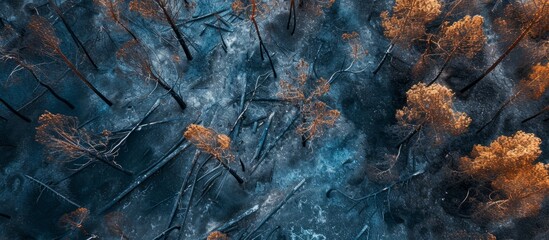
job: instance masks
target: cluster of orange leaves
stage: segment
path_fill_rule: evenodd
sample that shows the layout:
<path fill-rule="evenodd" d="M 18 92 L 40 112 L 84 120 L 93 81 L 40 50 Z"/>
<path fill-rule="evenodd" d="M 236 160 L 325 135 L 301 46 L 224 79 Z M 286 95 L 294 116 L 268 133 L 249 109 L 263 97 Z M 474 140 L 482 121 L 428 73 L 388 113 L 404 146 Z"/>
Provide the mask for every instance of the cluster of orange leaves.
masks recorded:
<path fill-rule="evenodd" d="M 302 59 L 298 62 L 296 69 L 297 71 L 297 76 L 293 78 L 297 84 L 293 84 L 287 81 L 283 80 L 279 82 L 281 89 L 277 95 L 282 99 L 286 100 L 299 107 L 300 112 L 302 115 L 304 120 L 297 128 L 298 133 L 304 136 L 308 140 L 316 137 L 322 134 L 325 127 L 334 125 L 341 113 L 337 110 L 329 109 L 326 104 L 318 99 L 330 90 L 330 85 L 326 80 L 322 78 L 316 81 L 316 86 L 312 92 L 306 92 L 306 84 L 309 76 L 308 71 L 309 66 L 307 62 Z"/>
<path fill-rule="evenodd" d="M 434 131 L 437 139 L 440 133 L 448 132 L 454 135 L 458 135 L 466 131 L 472 120 L 465 113 L 453 111 L 453 99 L 454 93 L 449 89 L 439 84 L 435 84 L 427 86 L 421 82 L 411 87 L 407 92 L 407 105 L 396 112 L 396 117 L 400 125 L 413 125 L 417 126 L 428 127 Z"/>
<path fill-rule="evenodd" d="M 223 160 L 230 161 L 234 160 L 234 155 L 230 151 L 231 138 L 223 134 L 219 134 L 212 129 L 199 125 L 195 124 L 191 124 L 184 133 L 184 137 L 192 143 L 199 149 L 204 152 L 210 154 L 219 160 Z"/>
<path fill-rule="evenodd" d="M 462 157 L 459 164 L 465 173 L 482 182 L 489 182 L 496 193 L 503 193 L 504 197 L 501 199 L 494 199 L 486 203 L 479 209 L 478 214 L 485 215 L 492 219 L 501 219 L 513 217 L 525 217 L 532 216 L 538 213 L 545 198 L 549 193 L 549 165 L 535 162 L 541 153 L 540 145 L 541 139 L 530 133 L 526 133 L 519 131 L 512 136 L 500 136 L 488 146 L 475 145 L 469 157 Z"/>
<path fill-rule="evenodd" d="M 392 40 L 396 45 L 409 46 L 412 41 L 419 39 L 425 35 L 426 29 L 425 25 L 431 22 L 437 18 L 441 12 L 441 4 L 439 0 L 396 0 L 392 10 L 392 14 L 390 17 L 388 11 L 382 12 L 381 17 L 385 36 Z"/>
<path fill-rule="evenodd" d="M 344 41 L 348 42 L 349 45 L 351 49 L 351 57 L 356 60 L 362 59 L 364 56 L 368 54 L 368 52 L 363 46 L 360 41 L 360 37 L 358 33 L 356 32 L 353 32 L 349 33 L 343 33 L 341 37 Z"/>
<path fill-rule="evenodd" d="M 229 240 L 229 237 L 225 234 L 219 231 L 216 231 L 212 232 L 208 235 L 207 240 Z"/>
<path fill-rule="evenodd" d="M 89 213 L 88 209 L 84 208 L 79 208 L 74 211 L 63 215 L 59 220 L 60 225 L 66 228 L 67 229 L 74 230 L 79 229 L 82 233 L 87 234 L 86 230 L 84 229 L 83 224 L 88 217 Z"/>
<path fill-rule="evenodd" d="M 546 91 L 549 86 L 549 62 L 544 65 L 538 63 L 537 65 L 533 66 L 531 71 L 527 78 L 521 81 L 519 87 L 520 91 L 525 91 L 528 96 L 534 99 L 540 99 Z"/>
<path fill-rule="evenodd" d="M 484 46 L 486 42 L 486 38 L 483 29 L 484 18 L 482 16 L 476 15 L 472 17 L 468 15 L 442 30 L 439 42 L 440 47 L 451 54 L 462 55 L 466 56 L 468 58 L 474 57 Z"/>
<path fill-rule="evenodd" d="M 88 156 L 92 154 L 108 158 L 116 156 L 117 152 L 115 151 L 112 152 L 108 151 L 108 145 L 110 132 L 104 130 L 102 136 L 96 136 L 83 129 L 79 128 L 79 122 L 77 118 L 58 114 L 54 114 L 46 111 L 38 118 L 39 125 L 36 129 L 36 141 L 47 147 L 48 151 L 48 159 L 56 161 L 71 161 L 78 158 Z"/>

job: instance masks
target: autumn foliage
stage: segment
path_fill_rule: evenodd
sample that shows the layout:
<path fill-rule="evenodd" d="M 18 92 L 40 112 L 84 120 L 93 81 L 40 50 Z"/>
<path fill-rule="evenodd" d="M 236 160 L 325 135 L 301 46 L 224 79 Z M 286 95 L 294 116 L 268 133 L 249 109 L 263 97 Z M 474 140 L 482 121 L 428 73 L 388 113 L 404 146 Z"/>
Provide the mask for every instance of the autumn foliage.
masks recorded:
<path fill-rule="evenodd" d="M 441 12 L 441 4 L 439 0 L 396 0 L 390 16 L 388 11 L 384 11 L 381 15 L 382 21 L 382 25 L 384 29 L 384 33 L 387 38 L 391 39 L 393 43 L 402 46 L 410 46 L 412 41 L 422 38 L 426 32 L 426 25 L 436 19 Z"/>
<path fill-rule="evenodd" d="M 531 71 L 527 78 L 521 81 L 519 85 L 519 89 L 525 92 L 527 96 L 528 96 L 534 99 L 540 99 L 546 91 L 549 86 L 549 63 L 543 65 L 538 63 L 537 65 L 533 66 Z"/>
<path fill-rule="evenodd" d="M 302 135 L 308 140 L 320 136 L 323 132 L 325 128 L 333 126 L 341 114 L 338 110 L 330 109 L 329 108 L 326 103 L 322 102 L 319 98 L 327 93 L 330 89 L 330 84 L 323 78 L 317 80 L 312 91 L 307 91 L 308 70 L 309 66 L 304 60 L 300 60 L 296 68 L 297 72 L 297 76 L 293 77 L 295 84 L 290 83 L 289 81 L 281 80 L 279 83 L 281 89 L 277 95 L 281 98 L 292 103 L 298 107 L 304 121 L 297 127 L 297 132 Z"/>
<path fill-rule="evenodd" d="M 538 213 L 541 207 L 542 202 L 549 193 L 549 166 L 542 163 L 535 163 L 541 152 L 540 145 L 542 140 L 532 134 L 519 131 L 512 136 L 500 136 L 488 146 L 475 145 L 469 157 L 461 157 L 460 162 L 461 168 L 464 172 L 480 182 L 488 182 L 494 190 L 490 201 L 482 204 L 477 211 L 477 215 L 487 216 L 491 219 L 497 219 L 532 216 Z"/>
<path fill-rule="evenodd" d="M 109 149 L 108 145 L 109 141 L 109 132 L 105 131 L 99 136 L 91 133 L 79 127 L 79 122 L 77 118 L 60 114 L 54 114 L 46 111 L 39 118 L 39 125 L 36 129 L 36 141 L 44 145 L 48 150 L 48 159 L 55 161 L 72 161 L 82 157 L 112 159 L 118 154 L 118 151 Z"/>
<path fill-rule="evenodd" d="M 410 125 L 414 126 L 429 127 L 437 138 L 441 134 L 446 132 L 455 135 L 465 132 L 472 120 L 464 113 L 453 110 L 453 99 L 454 93 L 449 89 L 439 84 L 435 84 L 428 86 L 422 83 L 418 83 L 407 91 L 407 105 L 396 112 L 396 117 L 399 123 L 405 126 Z"/>
<path fill-rule="evenodd" d="M 486 42 L 486 38 L 483 31 L 484 17 L 477 15 L 472 17 L 468 15 L 442 30 L 441 37 L 439 41 L 440 47 L 449 55 L 461 55 L 470 58 L 474 57 L 484 46 Z"/>
<path fill-rule="evenodd" d="M 65 214 L 61 217 L 59 221 L 60 225 L 67 229 L 68 230 L 78 230 L 82 232 L 82 233 L 86 235 L 88 234 L 84 228 L 83 225 L 84 221 L 85 222 L 89 215 L 89 213 L 88 209 L 84 208 L 79 208 L 74 211 L 66 214 Z"/>
<path fill-rule="evenodd" d="M 219 134 L 212 129 L 199 125 L 195 124 L 191 124 L 184 133 L 184 137 L 192 143 L 199 149 L 204 152 L 208 153 L 215 157 L 216 159 L 221 160 L 232 161 L 234 158 L 230 151 L 231 140 L 228 136 L 223 134 Z"/>
<path fill-rule="evenodd" d="M 208 235 L 207 240 L 229 240 L 229 237 L 225 234 L 219 231 L 216 231 L 212 232 Z"/>

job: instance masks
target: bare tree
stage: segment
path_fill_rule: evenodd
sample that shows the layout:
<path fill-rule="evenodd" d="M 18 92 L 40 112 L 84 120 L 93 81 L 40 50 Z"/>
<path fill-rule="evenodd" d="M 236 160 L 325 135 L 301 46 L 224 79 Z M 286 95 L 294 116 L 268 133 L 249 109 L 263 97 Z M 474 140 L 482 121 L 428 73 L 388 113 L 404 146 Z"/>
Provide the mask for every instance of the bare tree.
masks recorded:
<path fill-rule="evenodd" d="M 129 34 L 132 36 L 133 40 L 138 41 L 140 41 L 139 40 L 135 34 L 129 29 L 125 22 L 122 18 L 120 6 L 125 1 L 119 0 L 94 0 L 97 6 L 98 5 L 105 15 L 108 18 L 113 21 L 123 29 Z"/>
<path fill-rule="evenodd" d="M 72 28 L 68 22 L 65 18 L 62 11 L 56 4 L 53 0 L 48 0 L 48 2 L 50 6 L 54 11 L 61 21 L 71 36 L 73 40 L 76 44 L 78 48 L 82 50 L 86 57 L 94 67 L 96 69 L 98 69 L 98 67 L 94 60 L 91 57 L 87 49 L 76 35 L 72 29 Z"/>
<path fill-rule="evenodd" d="M 48 90 L 56 99 L 63 103 L 71 109 L 75 108 L 73 104 L 66 99 L 62 97 L 49 85 L 38 78 L 36 71 L 35 66 L 29 63 L 22 58 L 21 55 L 13 51 L 9 52 L 0 49 L 0 59 L 7 61 L 8 60 L 14 60 L 18 65 L 12 72 L 20 71 L 18 70 L 22 69 L 26 69 L 37 83 Z"/>
<path fill-rule="evenodd" d="M 63 52 L 60 47 L 60 40 L 56 37 L 55 32 L 53 28 L 50 24 L 45 18 L 38 16 L 32 16 L 30 23 L 28 25 L 29 30 L 32 32 L 39 42 L 41 51 L 53 57 L 60 57 L 61 59 L 78 78 L 99 97 L 108 105 L 111 106 L 113 105 L 111 101 L 95 88 L 77 68 L 68 58 Z"/>
<path fill-rule="evenodd" d="M 168 92 L 177 103 L 182 110 L 186 109 L 186 104 L 181 97 L 161 76 L 153 64 L 150 60 L 146 50 L 137 42 L 137 41 L 133 40 L 126 43 L 119 49 L 117 53 L 117 57 L 129 67 L 137 74 L 145 78 L 153 81 L 159 85 Z"/>
<path fill-rule="evenodd" d="M 258 3 L 254 0 L 249 0 L 249 5 L 239 0 L 235 0 L 232 5 L 232 8 L 234 12 L 239 14 L 244 13 L 248 15 L 250 20 L 253 25 L 257 35 L 259 43 L 260 56 L 262 61 L 264 60 L 264 55 L 266 55 L 269 61 L 273 74 L 274 78 L 277 78 L 277 74 L 270 54 L 264 43 L 259 27 L 257 20 L 258 15 L 264 14 L 268 11 L 264 4 Z"/>
<path fill-rule="evenodd" d="M 186 43 L 182 33 L 176 25 L 176 21 L 181 10 L 184 7 L 185 3 L 181 1 L 175 0 L 132 0 L 130 3 L 130 10 L 135 11 L 139 13 L 144 17 L 160 21 L 166 21 L 169 25 L 174 33 L 180 45 L 184 51 L 186 57 L 189 61 L 193 59 L 193 57 Z"/>

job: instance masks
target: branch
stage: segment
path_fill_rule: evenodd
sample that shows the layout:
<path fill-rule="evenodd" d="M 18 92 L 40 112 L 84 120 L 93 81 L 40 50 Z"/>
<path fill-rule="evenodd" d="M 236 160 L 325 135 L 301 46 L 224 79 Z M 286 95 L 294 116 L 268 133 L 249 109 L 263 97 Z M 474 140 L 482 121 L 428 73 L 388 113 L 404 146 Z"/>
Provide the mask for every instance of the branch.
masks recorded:
<path fill-rule="evenodd" d="M 44 187 L 56 195 L 64 200 L 77 208 L 82 208 L 82 206 L 69 199 L 42 182 L 30 176 L 25 174 L 25 178 L 26 177 L 34 182 L 35 182 Z"/>

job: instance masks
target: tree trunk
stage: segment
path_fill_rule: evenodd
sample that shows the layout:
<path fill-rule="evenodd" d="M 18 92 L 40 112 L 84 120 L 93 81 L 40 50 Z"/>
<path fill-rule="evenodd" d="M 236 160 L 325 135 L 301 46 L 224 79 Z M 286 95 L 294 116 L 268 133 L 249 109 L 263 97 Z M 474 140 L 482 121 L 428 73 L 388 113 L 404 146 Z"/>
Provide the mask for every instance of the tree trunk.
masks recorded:
<path fill-rule="evenodd" d="M 113 103 L 95 88 L 84 76 L 68 58 L 62 53 L 60 49 L 56 49 L 56 52 L 79 79 L 84 82 L 85 85 L 89 88 L 99 97 L 109 106 L 113 106 Z"/>
<path fill-rule="evenodd" d="M 153 77 L 158 83 L 161 87 L 168 91 L 168 92 L 177 103 L 181 109 L 181 110 L 185 110 L 186 106 L 186 104 L 178 93 L 174 91 L 174 89 L 161 79 L 157 77 Z"/>
<path fill-rule="evenodd" d="M 191 61 L 193 58 L 191 53 L 187 45 L 184 40 L 182 35 L 172 18 L 170 14 L 168 12 L 165 7 L 158 3 L 158 0 L 157 0 L 157 4 L 159 5 L 162 10 L 164 15 L 168 22 L 170 26 L 174 32 L 179 43 L 183 49 L 186 56 L 187 60 Z"/>
<path fill-rule="evenodd" d="M 535 114 L 521 121 L 521 123 L 525 123 L 539 116 L 544 113 L 544 112 L 549 111 L 549 106 L 547 106 L 545 107 L 541 110 Z"/>
<path fill-rule="evenodd" d="M 29 123 L 31 123 L 31 120 L 27 117 L 18 112 L 17 110 L 4 100 L 5 99 L 0 98 L 0 103 L 1 103 L 11 112 L 17 116 L 21 119 Z"/>
<path fill-rule="evenodd" d="M 89 54 L 87 50 L 83 44 L 77 37 L 68 23 L 64 17 L 62 12 L 58 7 L 53 1 L 54 0 L 48 0 L 50 6 L 59 17 L 71 36 L 76 45 L 83 50 L 84 53 L 87 58 L 94 67 L 96 69 L 98 69 L 98 67 Z"/>
<path fill-rule="evenodd" d="M 508 55 L 521 41 L 536 24 L 537 23 L 538 23 L 542 16 L 541 13 L 542 7 L 537 13 L 539 16 L 531 20 L 531 21 L 528 25 L 522 32 L 515 40 L 499 58 L 480 76 L 475 80 L 459 91 L 463 93 L 470 89 L 480 82 L 482 80 L 498 66 Z"/>
<path fill-rule="evenodd" d="M 18 60 L 19 64 L 29 71 L 33 77 L 39 84 L 45 88 L 57 99 L 62 102 L 66 105 L 71 109 L 75 109 L 75 106 L 72 104 L 66 99 L 62 97 L 57 93 L 48 85 L 40 80 L 37 76 L 33 69 L 31 68 L 21 61 Z"/>

